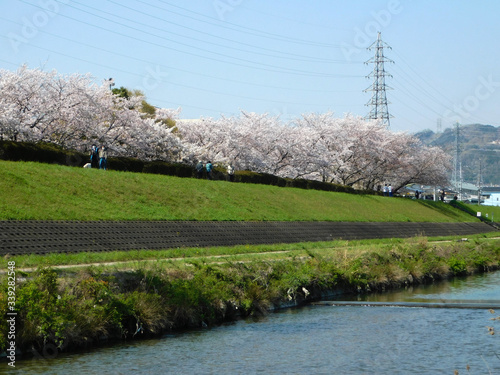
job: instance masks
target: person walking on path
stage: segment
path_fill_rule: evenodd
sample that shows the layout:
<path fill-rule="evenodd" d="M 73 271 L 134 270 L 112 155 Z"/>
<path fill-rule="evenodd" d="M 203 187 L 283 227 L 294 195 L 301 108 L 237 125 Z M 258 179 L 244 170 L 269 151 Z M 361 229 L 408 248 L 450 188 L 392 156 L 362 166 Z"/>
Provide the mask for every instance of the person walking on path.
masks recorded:
<path fill-rule="evenodd" d="M 386 183 L 383 188 L 383 196 L 387 196 L 388 194 L 388 187 Z"/>
<path fill-rule="evenodd" d="M 212 180 L 212 174 L 213 166 L 211 162 L 209 160 L 206 165 L 207 177 L 207 179 Z"/>
<path fill-rule="evenodd" d="M 235 171 L 233 166 L 231 165 L 233 164 L 229 164 L 227 168 L 228 177 L 230 182 L 234 182 L 234 173 Z"/>
<path fill-rule="evenodd" d="M 108 155 L 107 148 L 106 146 L 102 146 L 99 151 L 99 169 L 102 169 L 107 170 L 107 161 Z"/>
<path fill-rule="evenodd" d="M 202 162 L 201 160 L 196 164 L 196 168 L 195 166 L 197 173 L 197 178 L 200 179 L 203 177 L 203 167 L 204 167 Z"/>
<path fill-rule="evenodd" d="M 99 150 L 95 144 L 93 144 L 91 148 L 90 154 L 90 158 L 91 168 L 99 168 Z"/>
<path fill-rule="evenodd" d="M 388 189 L 389 196 L 392 197 L 393 195 L 392 186 L 393 185 L 389 184 Z"/>

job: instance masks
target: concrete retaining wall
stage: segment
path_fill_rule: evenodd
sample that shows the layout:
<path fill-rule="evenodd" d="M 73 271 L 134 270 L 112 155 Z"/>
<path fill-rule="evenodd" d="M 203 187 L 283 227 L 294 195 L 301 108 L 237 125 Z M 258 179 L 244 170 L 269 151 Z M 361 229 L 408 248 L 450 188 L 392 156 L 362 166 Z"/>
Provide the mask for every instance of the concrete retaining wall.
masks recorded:
<path fill-rule="evenodd" d="M 126 250 L 139 249 L 162 249 L 184 247 L 229 246 L 241 244 L 261 244 L 324 241 L 339 239 L 404 238 L 420 235 L 431 236 L 467 235 L 490 232 L 497 229 L 483 223 L 408 223 L 312 222 L 235 222 L 137 221 L 94 221 L 90 222 L 72 221 L 0 221 L 0 255 L 37 253 Z"/>

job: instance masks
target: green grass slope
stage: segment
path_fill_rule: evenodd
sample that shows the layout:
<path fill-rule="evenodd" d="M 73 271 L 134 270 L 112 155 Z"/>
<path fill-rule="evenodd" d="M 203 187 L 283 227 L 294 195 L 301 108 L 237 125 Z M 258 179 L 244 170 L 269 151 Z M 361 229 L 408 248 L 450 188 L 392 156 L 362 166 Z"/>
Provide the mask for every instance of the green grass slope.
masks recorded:
<path fill-rule="evenodd" d="M 427 202 L 367 195 L 358 195 L 249 184 L 202 180 L 156 175 L 96 170 L 26 162 L 14 162 L 0 161 L 0 220 L 194 220 L 301 221 L 383 221 L 446 222 L 475 221 L 475 218 L 440 202 Z"/>
<path fill-rule="evenodd" d="M 476 213 L 479 212 L 481 213 L 483 217 L 488 217 L 486 218 L 490 219 L 495 222 L 500 222 L 500 206 L 489 206 L 474 204 L 466 204 L 466 205 L 471 211 Z"/>

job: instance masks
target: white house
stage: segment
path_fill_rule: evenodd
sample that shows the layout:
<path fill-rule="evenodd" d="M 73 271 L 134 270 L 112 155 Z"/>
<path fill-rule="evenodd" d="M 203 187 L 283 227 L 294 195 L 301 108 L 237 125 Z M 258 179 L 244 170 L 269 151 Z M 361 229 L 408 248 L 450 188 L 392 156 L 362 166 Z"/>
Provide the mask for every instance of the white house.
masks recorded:
<path fill-rule="evenodd" d="M 482 202 L 483 205 L 496 206 L 500 206 L 500 187 L 483 187 L 481 196 L 484 197 L 484 202 Z"/>

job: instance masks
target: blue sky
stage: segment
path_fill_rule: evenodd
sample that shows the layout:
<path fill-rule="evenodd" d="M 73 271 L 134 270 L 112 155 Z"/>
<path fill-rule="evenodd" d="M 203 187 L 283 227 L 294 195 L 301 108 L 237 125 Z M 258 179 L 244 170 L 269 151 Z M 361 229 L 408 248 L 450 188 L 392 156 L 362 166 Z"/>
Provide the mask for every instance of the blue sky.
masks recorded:
<path fill-rule="evenodd" d="M 238 115 L 241 110 L 281 116 L 285 121 L 303 113 L 332 111 L 339 117 L 347 113 L 365 116 L 370 108 L 365 105 L 371 98 L 371 92 L 362 92 L 373 83 L 367 77 L 374 65 L 364 63 L 374 54 L 365 48 L 375 41 L 379 30 L 384 41 L 392 47 L 383 53 L 395 62 L 384 67 L 393 76 L 385 81 L 393 89 L 387 91 L 392 130 L 414 132 L 426 129 L 436 130 L 439 120 L 443 130 L 457 122 L 467 124 L 476 122 L 498 126 L 500 122 L 500 47 L 500 2 L 493 0 L 468 1 L 340 0 L 184 0 L 3 0 L 0 4 L 0 68 L 15 70 L 21 65 L 64 73 L 90 73 L 98 83 L 112 76 L 117 86 L 142 90 L 151 104 L 159 107 L 182 108 L 181 118 L 213 117 Z"/>

